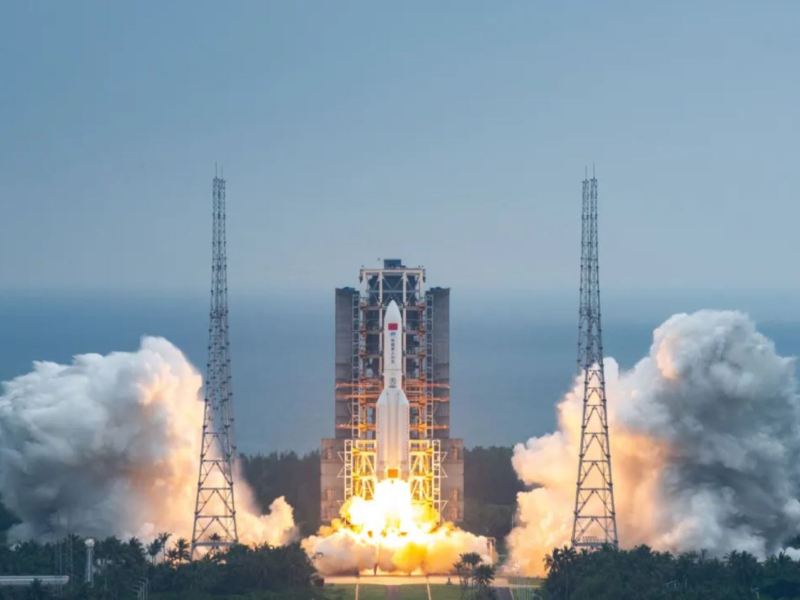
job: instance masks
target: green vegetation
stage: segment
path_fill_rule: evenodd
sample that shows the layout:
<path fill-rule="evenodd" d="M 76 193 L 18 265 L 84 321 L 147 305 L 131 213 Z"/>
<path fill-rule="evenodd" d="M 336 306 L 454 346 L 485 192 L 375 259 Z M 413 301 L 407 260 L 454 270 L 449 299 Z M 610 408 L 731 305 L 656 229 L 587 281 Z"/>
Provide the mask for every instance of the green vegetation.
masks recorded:
<path fill-rule="evenodd" d="M 176 540 L 170 548 L 160 548 L 151 552 L 135 537 L 125 542 L 113 537 L 97 542 L 95 548 L 96 566 L 95 585 L 89 589 L 83 582 L 83 567 L 85 559 L 84 540 L 73 536 L 65 543 L 58 545 L 29 542 L 11 548 L 0 546 L 0 574 L 46 574 L 54 572 L 55 562 L 63 565 L 62 572 L 73 575 L 70 584 L 57 596 L 69 600 L 107 600 L 135 597 L 144 580 L 148 581 L 151 600 L 195 600 L 212 599 L 270 600 L 279 598 L 305 600 L 324 598 L 312 565 L 298 544 L 277 548 L 236 546 L 224 553 L 217 553 L 193 562 L 188 561 L 188 543 L 183 539 Z M 45 598 L 55 597 L 59 590 L 37 586 L 19 590 L 0 589 L 0 599 Z M 71 553 L 63 550 L 72 547 Z"/>
<path fill-rule="evenodd" d="M 518 479 L 511 464 L 512 448 L 492 446 L 486 448 L 480 447 L 464 450 L 464 489 L 465 503 L 464 528 L 475 533 L 495 537 L 500 543 L 510 531 L 516 504 L 516 494 L 526 488 Z"/>
<path fill-rule="evenodd" d="M 427 600 L 427 589 L 426 585 L 402 585 L 397 587 L 397 591 L 396 600 Z"/>
<path fill-rule="evenodd" d="M 266 455 L 241 455 L 240 460 L 243 475 L 250 485 L 260 508 L 263 513 L 267 511 L 271 502 L 279 496 L 284 496 L 289 504 L 293 507 L 295 521 L 303 535 L 308 535 L 316 532 L 320 524 L 320 459 L 318 451 L 314 451 L 299 457 L 295 452 L 273 453 Z"/>
<path fill-rule="evenodd" d="M 0 542 L 0 574 L 73 573 L 73 582 L 58 596 L 66 600 L 96 600 L 136 598 L 136 589 L 146 577 L 152 600 L 355 600 L 355 585 L 319 586 L 312 566 L 298 544 L 283 548 L 238 546 L 227 553 L 191 563 L 188 559 L 188 541 L 163 534 L 145 546 L 135 538 L 125 541 L 113 537 L 98 541 L 95 550 L 97 570 L 92 590 L 82 584 L 85 557 L 83 540 L 74 536 L 59 544 L 26 542 L 9 547 Z M 578 553 L 568 548 L 554 550 L 547 563 L 548 575 L 537 592 L 550 600 L 800 600 L 800 563 L 783 554 L 761 562 L 745 552 L 734 552 L 720 560 L 698 553 L 675 555 L 653 551 L 644 546 L 629 550 L 602 549 L 592 553 Z M 465 452 L 466 529 L 502 539 L 510 528 L 517 492 L 523 489 L 511 467 L 511 448 L 475 448 Z M 297 521 L 304 535 L 317 530 L 319 505 L 319 455 L 315 452 L 302 456 L 290 453 L 242 457 L 243 470 L 263 510 L 276 497 L 282 495 L 294 506 Z M 431 585 L 432 600 L 467 600 L 490 597 L 494 570 L 469 554 L 461 556 L 452 585 Z M 56 590 L 35 586 L 27 589 L 12 590 L 0 588 L 0 600 L 53 598 Z M 425 585 L 396 586 L 391 595 L 394 600 L 428 599 Z M 360 585 L 359 600 L 384 600 L 387 596 L 385 586 Z M 0 537 L 17 520 L 0 503 Z M 525 589 L 515 588 L 515 600 L 532 599 L 539 582 L 526 582 Z M 787 545 L 800 547 L 800 537 Z"/>
<path fill-rule="evenodd" d="M 456 584 L 430 584 L 431 600 L 464 600 L 460 587 Z M 396 591 L 395 600 L 428 600 L 426 585 L 410 584 L 412 585 L 399 585 L 395 587 Z M 324 593 L 326 600 L 355 600 L 355 585 L 343 584 L 332 585 L 325 583 Z M 385 600 L 387 596 L 387 587 L 382 585 L 362 584 L 359 588 L 359 600 Z"/>
<path fill-rule="evenodd" d="M 338 585 L 325 584 L 324 591 L 323 589 L 324 595 L 327 600 L 355 600 L 355 585 L 344 584 L 342 585 L 336 584 Z"/>
<path fill-rule="evenodd" d="M 0 574 L 69 573 L 76 575 L 72 586 L 61 597 L 66 599 L 123 598 L 133 593 L 144 577 L 150 581 L 150 598 L 157 600 L 220 598 L 246 598 L 252 600 L 281 597 L 292 598 L 298 585 L 301 598 L 322 597 L 321 592 L 313 587 L 311 566 L 297 545 L 286 549 L 234 549 L 225 560 L 188 562 L 188 541 L 163 534 L 145 546 L 138 539 L 123 541 L 112 537 L 97 543 L 95 555 L 99 566 L 94 591 L 77 584 L 82 577 L 85 557 L 82 538 L 73 537 L 60 545 L 26 542 L 11 549 L 0 543 Z M 289 452 L 241 457 L 242 472 L 252 488 L 260 508 L 265 511 L 276 497 L 283 495 L 294 508 L 295 519 L 303 535 L 315 532 L 319 526 L 319 452 L 312 452 L 302 456 Z M 510 528 L 517 493 L 522 487 L 515 477 L 510 461 L 511 448 L 485 447 L 465 451 L 466 529 L 503 539 Z M 354 588 L 345 586 L 325 587 L 325 596 L 333 600 L 354 600 Z M 457 585 L 432 587 L 433 600 L 450 600 L 461 595 Z M 385 599 L 385 587 L 364 585 L 359 588 L 359 600 Z M 0 502 L 0 542 L 17 519 Z M 396 594 L 399 600 L 409 593 L 427 599 L 427 591 L 402 587 Z M 0 599 L 26 597 L 26 592 L 0 590 Z M 52 591 L 45 588 L 35 592 L 35 597 L 48 598 Z M 71 554 L 73 565 L 65 564 Z M 222 589 L 227 590 L 228 596 L 219 595 Z"/>
<path fill-rule="evenodd" d="M 700 553 L 688 553 L 675 556 L 669 553 L 655 552 L 644 545 L 630 550 L 618 550 L 606 548 L 590 553 L 584 552 L 579 553 L 570 548 L 556 549 L 547 559 L 548 576 L 544 584 L 548 599 L 555 600 L 787 600 L 800 598 L 800 563 L 792 560 L 785 553 L 761 562 L 747 552 L 733 552 L 721 560 L 707 557 Z"/>
<path fill-rule="evenodd" d="M 513 593 L 513 600 L 542 600 L 542 587 L 544 580 L 540 578 L 528 577 L 509 577 L 508 580 L 509 587 Z"/>
<path fill-rule="evenodd" d="M 449 585 L 431 585 L 431 600 L 462 600 L 462 591 L 458 585 L 451 584 Z"/>
<path fill-rule="evenodd" d="M 490 600 L 494 598 L 494 592 L 491 587 L 495 577 L 495 566 L 483 563 L 479 553 L 465 553 L 460 555 L 460 559 L 453 566 L 454 570 L 458 577 L 462 599 L 477 600 Z"/>
<path fill-rule="evenodd" d="M 359 600 L 385 600 L 386 596 L 386 587 L 381 585 L 359 585 Z"/>

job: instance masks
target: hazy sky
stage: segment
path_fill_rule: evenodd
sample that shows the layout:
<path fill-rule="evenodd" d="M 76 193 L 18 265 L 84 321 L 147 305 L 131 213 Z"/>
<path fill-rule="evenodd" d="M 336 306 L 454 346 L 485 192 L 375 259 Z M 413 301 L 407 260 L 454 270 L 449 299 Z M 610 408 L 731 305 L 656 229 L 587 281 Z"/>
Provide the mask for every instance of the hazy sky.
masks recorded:
<path fill-rule="evenodd" d="M 706 307 L 748 309 L 786 354 L 800 353 L 800 268 L 796 265 L 800 198 L 796 181 L 800 154 L 800 2 L 458 2 L 5 2 L 0 20 L 0 223 L 0 286 L 0 334 L 8 343 L 0 354 L 0 380 L 24 373 L 34 359 L 68 361 L 74 352 L 133 350 L 142 334 L 165 335 L 178 344 L 201 369 L 205 361 L 210 242 L 210 190 L 215 161 L 223 164 L 228 186 L 232 337 L 239 440 L 242 450 L 312 448 L 332 431 L 333 287 L 356 283 L 358 267 L 391 256 L 428 267 L 429 284 L 452 286 L 453 431 L 469 444 L 511 443 L 553 428 L 553 405 L 569 386 L 574 369 L 579 242 L 580 179 L 594 161 L 600 182 L 602 287 L 607 352 L 628 366 L 647 353 L 651 329 L 674 312 Z"/>
<path fill-rule="evenodd" d="M 796 181 L 800 132 L 800 3 L 794 2 L 194 2 L 5 2 L 0 23 L 0 167 L 3 233 L 0 237 L 0 279 L 5 289 L 197 291 L 208 287 L 210 180 L 217 160 L 228 178 L 230 282 L 238 291 L 312 290 L 327 294 L 334 286 L 353 282 L 359 265 L 395 255 L 428 266 L 432 281 L 463 289 L 564 289 L 576 286 L 579 190 L 584 164 L 596 162 L 600 181 L 602 279 L 606 289 L 799 289 L 796 242 L 800 210 Z"/>

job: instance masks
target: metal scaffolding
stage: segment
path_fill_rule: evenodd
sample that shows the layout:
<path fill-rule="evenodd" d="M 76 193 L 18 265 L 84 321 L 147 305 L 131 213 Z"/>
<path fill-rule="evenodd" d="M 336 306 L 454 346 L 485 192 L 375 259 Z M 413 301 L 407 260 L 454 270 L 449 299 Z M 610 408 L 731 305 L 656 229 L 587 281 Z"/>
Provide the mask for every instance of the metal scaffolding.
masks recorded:
<path fill-rule="evenodd" d="M 434 351 L 433 333 L 434 325 L 434 303 L 430 294 L 426 292 L 425 321 L 425 331 L 429 334 L 425 336 L 425 351 L 424 360 L 425 376 L 424 381 L 426 386 L 426 390 L 424 396 L 426 400 L 425 404 L 422 408 L 423 411 L 424 429 L 425 436 L 433 440 L 436 423 L 435 418 L 436 409 L 435 394 L 436 385 L 434 378 L 434 363 L 433 359 Z"/>
<path fill-rule="evenodd" d="M 208 358 L 205 386 L 204 416 L 198 481 L 191 550 L 194 558 L 199 547 L 214 551 L 229 547 L 238 542 L 234 496 L 233 465 L 235 454 L 233 423 L 228 316 L 225 215 L 225 180 L 215 176 L 213 180 L 212 273 Z"/>
<path fill-rule="evenodd" d="M 352 375 L 350 382 L 337 382 L 336 393 L 338 400 L 347 400 L 350 408 L 349 421 L 336 424 L 339 429 L 348 429 L 350 437 L 344 441 L 340 476 L 343 480 L 345 501 L 355 495 L 368 499 L 373 498 L 376 482 L 375 405 L 383 387 L 383 359 L 382 355 L 383 317 L 385 308 L 393 299 L 400 307 L 404 325 L 404 371 L 403 388 L 410 405 L 410 471 L 409 480 L 413 500 L 430 504 L 440 515 L 446 503 L 441 494 L 442 479 L 447 476 L 441 464 L 445 457 L 440 440 L 434 438 L 437 431 L 447 431 L 450 424 L 437 424 L 434 417 L 436 404 L 449 402 L 449 384 L 436 384 L 433 379 L 433 342 L 430 334 L 433 316 L 432 303 L 424 290 L 425 268 L 409 268 L 389 259 L 382 268 L 360 270 L 361 289 L 353 292 L 352 325 L 353 336 Z"/>
<path fill-rule="evenodd" d="M 597 210 L 597 178 L 583 180 L 582 205 L 582 231 L 578 353 L 578 370 L 583 373 L 583 403 L 581 436 L 572 539 L 573 547 L 596 548 L 605 545 L 618 546 L 618 541 L 612 476 L 606 400 L 600 303 Z"/>

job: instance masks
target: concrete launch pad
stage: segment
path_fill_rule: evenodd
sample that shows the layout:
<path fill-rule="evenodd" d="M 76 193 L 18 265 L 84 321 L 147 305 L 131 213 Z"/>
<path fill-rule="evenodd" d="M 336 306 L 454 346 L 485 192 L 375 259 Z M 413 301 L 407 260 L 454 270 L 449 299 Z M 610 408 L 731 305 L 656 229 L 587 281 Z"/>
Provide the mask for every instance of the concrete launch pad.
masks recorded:
<path fill-rule="evenodd" d="M 426 583 L 434 585 L 445 585 L 448 581 L 448 576 L 444 575 L 432 575 L 428 576 L 422 575 L 370 575 L 355 576 L 353 575 L 331 576 L 326 576 L 324 579 L 326 585 L 353 585 L 357 584 L 366 585 L 381 585 L 385 586 L 408 585 L 425 585 Z M 456 575 L 450 578 L 451 583 L 457 585 L 458 581 Z"/>
<path fill-rule="evenodd" d="M 361 576 L 349 575 L 324 577 L 325 586 L 348 591 L 344 596 L 348 600 L 379 600 L 384 598 L 388 600 L 457 600 L 462 597 L 457 576 L 437 575 L 376 575 L 366 574 Z M 492 586 L 496 591 L 498 600 L 540 600 L 539 589 L 541 581 L 533 578 L 516 578 L 496 577 Z"/>

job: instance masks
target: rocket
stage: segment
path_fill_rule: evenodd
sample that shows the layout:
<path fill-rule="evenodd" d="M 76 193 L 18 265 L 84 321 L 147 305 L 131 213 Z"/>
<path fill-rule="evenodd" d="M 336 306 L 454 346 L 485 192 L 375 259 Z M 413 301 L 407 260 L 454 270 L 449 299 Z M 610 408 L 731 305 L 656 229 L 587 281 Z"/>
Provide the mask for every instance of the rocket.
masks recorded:
<path fill-rule="evenodd" d="M 409 402 L 402 388 L 403 364 L 403 322 L 399 307 L 395 301 L 391 301 L 384 314 L 383 331 L 383 369 L 384 387 L 376 405 L 376 436 L 377 456 L 376 473 L 379 480 L 386 479 L 408 479 L 409 467 L 409 433 L 410 413 Z"/>

